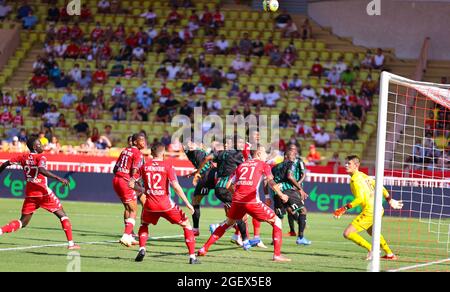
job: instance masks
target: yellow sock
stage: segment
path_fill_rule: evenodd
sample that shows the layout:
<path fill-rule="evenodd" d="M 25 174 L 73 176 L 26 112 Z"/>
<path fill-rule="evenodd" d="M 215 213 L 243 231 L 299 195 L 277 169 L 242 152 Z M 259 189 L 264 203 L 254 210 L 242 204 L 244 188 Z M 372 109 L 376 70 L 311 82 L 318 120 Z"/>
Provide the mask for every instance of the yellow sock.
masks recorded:
<path fill-rule="evenodd" d="M 392 250 L 390 248 L 382 235 L 380 235 L 380 246 L 383 251 L 387 254 L 392 254 Z"/>
<path fill-rule="evenodd" d="M 348 239 L 352 241 L 358 245 L 362 247 L 363 247 L 369 251 L 371 251 L 371 244 L 368 242 L 362 237 L 357 233 L 355 232 L 348 234 Z"/>

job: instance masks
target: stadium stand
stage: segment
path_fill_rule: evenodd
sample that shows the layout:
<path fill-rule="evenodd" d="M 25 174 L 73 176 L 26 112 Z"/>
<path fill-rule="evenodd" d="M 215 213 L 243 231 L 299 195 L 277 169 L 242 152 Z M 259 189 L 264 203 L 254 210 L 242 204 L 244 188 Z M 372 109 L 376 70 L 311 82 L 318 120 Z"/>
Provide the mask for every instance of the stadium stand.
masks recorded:
<path fill-rule="evenodd" d="M 33 29 L 21 31 L 21 45 L 0 74 L 0 92 L 12 97 L 12 104 L 1 103 L 7 112 L 14 112 L 19 106 L 25 123 L 14 128 L 6 117 L 2 130 L 5 151 L 23 126 L 29 134 L 43 132 L 49 141 L 56 135 L 63 153 L 95 153 L 99 155 L 118 155 L 117 148 L 131 131 L 145 130 L 150 142 L 161 139 L 165 131 L 173 131 L 167 121 L 176 113 L 198 104 L 204 107 L 203 113 L 218 112 L 224 115 L 233 110 L 270 115 L 280 115 L 285 108 L 287 126 L 280 129 L 281 144 L 298 143 L 306 156 L 307 149 L 314 143 L 314 136 L 322 127 L 331 138 L 326 148 L 318 148 L 324 158 L 320 164 L 334 163 L 333 154 L 337 152 L 342 160 L 350 151 L 365 158 L 373 146 L 378 98 L 377 92 L 380 69 L 387 66 L 397 74 L 411 69 L 413 62 L 397 64 L 392 52 L 379 52 L 385 55 L 385 63 L 378 69 L 374 68 L 373 60 L 377 50 L 356 47 L 348 40 L 332 36 L 329 29 L 320 27 L 302 15 L 289 16 L 296 25 L 292 30 L 298 30 L 300 38 L 284 38 L 292 32 L 277 28 L 278 15 L 253 10 L 243 5 L 217 6 L 218 1 L 183 1 L 193 7 L 172 9 L 169 1 L 114 1 L 120 14 L 100 13 L 97 0 L 83 1 L 83 17 L 69 16 L 60 13 L 59 22 L 48 22 L 47 17 L 54 17 L 56 9 L 48 16 L 54 2 L 60 12 L 66 6 L 64 1 L 27 1 L 39 21 Z M 24 1 L 9 3 L 14 9 L 0 25 L 3 29 L 18 22 L 16 16 Z M 246 108 L 241 95 L 244 86 L 248 87 L 250 103 L 253 97 L 263 99 Z M 78 122 L 82 115 L 91 133 L 85 136 L 73 129 Z M 68 91 L 66 87 L 70 87 L 75 98 L 73 104 L 64 107 L 61 102 Z M 57 106 L 56 114 L 43 121 L 42 116 L 52 103 Z M 135 90 L 142 86 L 152 88 L 148 97 Z M 82 73 L 83 77 L 76 82 L 63 77 Z M 295 73 L 301 81 L 298 86 L 289 86 Z M 333 66 L 338 69 L 337 81 L 327 74 L 333 71 Z M 26 104 L 21 106 L 16 99 L 25 94 Z M 37 113 L 35 102 L 41 95 L 45 103 L 39 103 Z M 306 130 L 299 126 L 300 119 L 305 121 Z M 315 96 L 308 96 L 308 88 L 308 84 Z M 343 125 L 343 129 L 336 128 L 337 120 Z M 55 125 L 49 125 L 50 118 L 55 118 Z M 81 72 L 72 72 L 77 64 Z M 192 55 L 194 62 L 187 61 L 188 55 Z M 57 120 L 59 115 L 64 116 L 63 122 Z M 262 94 L 254 92 L 258 85 Z M 94 127 L 100 132 L 92 136 Z M 97 81 L 90 80 L 86 73 Z M 292 114 L 295 109 L 299 117 Z"/>

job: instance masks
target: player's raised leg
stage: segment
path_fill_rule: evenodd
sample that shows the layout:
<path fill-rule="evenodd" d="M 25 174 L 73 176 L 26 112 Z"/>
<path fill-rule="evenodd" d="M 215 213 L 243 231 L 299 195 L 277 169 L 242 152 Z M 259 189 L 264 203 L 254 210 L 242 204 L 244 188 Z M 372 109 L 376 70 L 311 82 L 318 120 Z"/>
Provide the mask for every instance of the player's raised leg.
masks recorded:
<path fill-rule="evenodd" d="M 198 252 L 198 256 L 205 256 L 207 253 L 210 247 L 223 236 L 228 229 L 235 225 L 236 221 L 236 220 L 228 218 L 223 222 L 216 228 L 214 232 L 203 246 Z"/>
<path fill-rule="evenodd" d="M 26 227 L 29 223 L 33 215 L 32 213 L 30 214 L 22 214 L 21 218 L 18 220 L 14 220 L 10 222 L 4 226 L 0 228 L 0 235 L 2 235 L 8 233 L 12 233 L 17 231 L 21 229 Z"/>

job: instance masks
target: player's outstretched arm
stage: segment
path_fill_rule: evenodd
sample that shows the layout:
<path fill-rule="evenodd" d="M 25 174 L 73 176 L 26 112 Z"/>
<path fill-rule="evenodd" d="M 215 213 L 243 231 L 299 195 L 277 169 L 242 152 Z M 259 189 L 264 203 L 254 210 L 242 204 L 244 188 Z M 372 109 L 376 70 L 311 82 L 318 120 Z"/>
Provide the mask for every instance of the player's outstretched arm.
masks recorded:
<path fill-rule="evenodd" d="M 39 167 L 39 172 L 43 175 L 49 178 L 51 178 L 57 180 L 65 185 L 68 185 L 69 183 L 70 182 L 66 179 L 60 177 L 54 174 L 46 169 L 42 167 Z"/>
<path fill-rule="evenodd" d="M 0 167 L 0 173 L 2 173 L 5 169 L 11 165 L 11 162 L 9 161 L 5 161 Z"/>
<path fill-rule="evenodd" d="M 287 195 L 283 194 L 280 188 L 279 184 L 276 183 L 273 179 L 273 177 L 269 177 L 267 178 L 268 184 L 272 190 L 274 190 L 277 196 L 278 195 L 284 204 L 285 203 L 289 200 L 289 197 Z"/>
<path fill-rule="evenodd" d="M 182 188 L 178 182 L 177 181 L 173 181 L 175 182 L 172 182 L 172 186 L 175 192 L 183 201 L 186 205 L 189 210 L 190 210 L 191 214 L 194 214 L 195 211 L 193 207 L 187 198 Z"/>

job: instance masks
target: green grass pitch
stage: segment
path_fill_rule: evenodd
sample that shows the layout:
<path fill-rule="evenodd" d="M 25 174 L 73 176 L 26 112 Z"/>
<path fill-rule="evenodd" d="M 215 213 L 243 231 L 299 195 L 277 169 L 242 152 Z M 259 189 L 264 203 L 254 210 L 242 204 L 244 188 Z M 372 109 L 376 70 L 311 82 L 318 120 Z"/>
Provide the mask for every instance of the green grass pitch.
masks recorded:
<path fill-rule="evenodd" d="M 64 207 L 72 221 L 75 241 L 80 243 L 81 271 L 141 271 L 194 272 L 206 271 L 241 272 L 354 271 L 366 271 L 368 264 L 364 259 L 366 255 L 365 250 L 342 238 L 342 232 L 354 217 L 345 215 L 339 220 L 334 220 L 331 214 L 309 214 L 306 236 L 314 243 L 310 246 L 296 246 L 294 237 L 284 237 L 282 253 L 294 260 L 290 263 L 272 263 L 271 228 L 267 223 L 262 225 L 262 237 L 268 249 L 254 248 L 247 252 L 230 243 L 231 230 L 210 249 L 208 256 L 200 258 L 201 265 L 188 265 L 187 249 L 183 240 L 181 228 L 162 219 L 157 226 L 150 226 L 150 236 L 158 239 L 149 240 L 147 256 L 142 264 L 134 262 L 138 247 L 126 248 L 117 243 L 123 229 L 122 204 L 83 203 L 77 202 L 63 202 Z M 0 236 L 0 271 L 66 271 L 71 259 L 69 251 L 61 244 L 65 244 L 65 236 L 56 217 L 40 209 L 34 216 L 28 227 L 15 233 Z M 222 209 L 203 208 L 201 212 L 201 235 L 197 240 L 197 250 L 206 241 L 209 235 L 208 227 L 210 223 L 218 223 L 224 219 L 224 213 Z M 0 226 L 20 216 L 22 200 L 0 199 Z M 400 243 L 393 243 L 392 247 L 400 256 L 402 260 L 396 263 L 394 267 L 410 266 L 417 264 L 419 244 L 403 249 Z M 443 263 L 412 270 L 417 271 L 427 269 L 450 270 L 449 261 Z M 435 259 L 429 259 L 425 262 L 441 259 L 446 255 L 439 254 Z M 287 220 L 283 221 L 283 233 L 287 231 Z M 389 242 L 389 235 L 384 235 Z M 249 227 L 252 236 L 251 223 Z"/>

